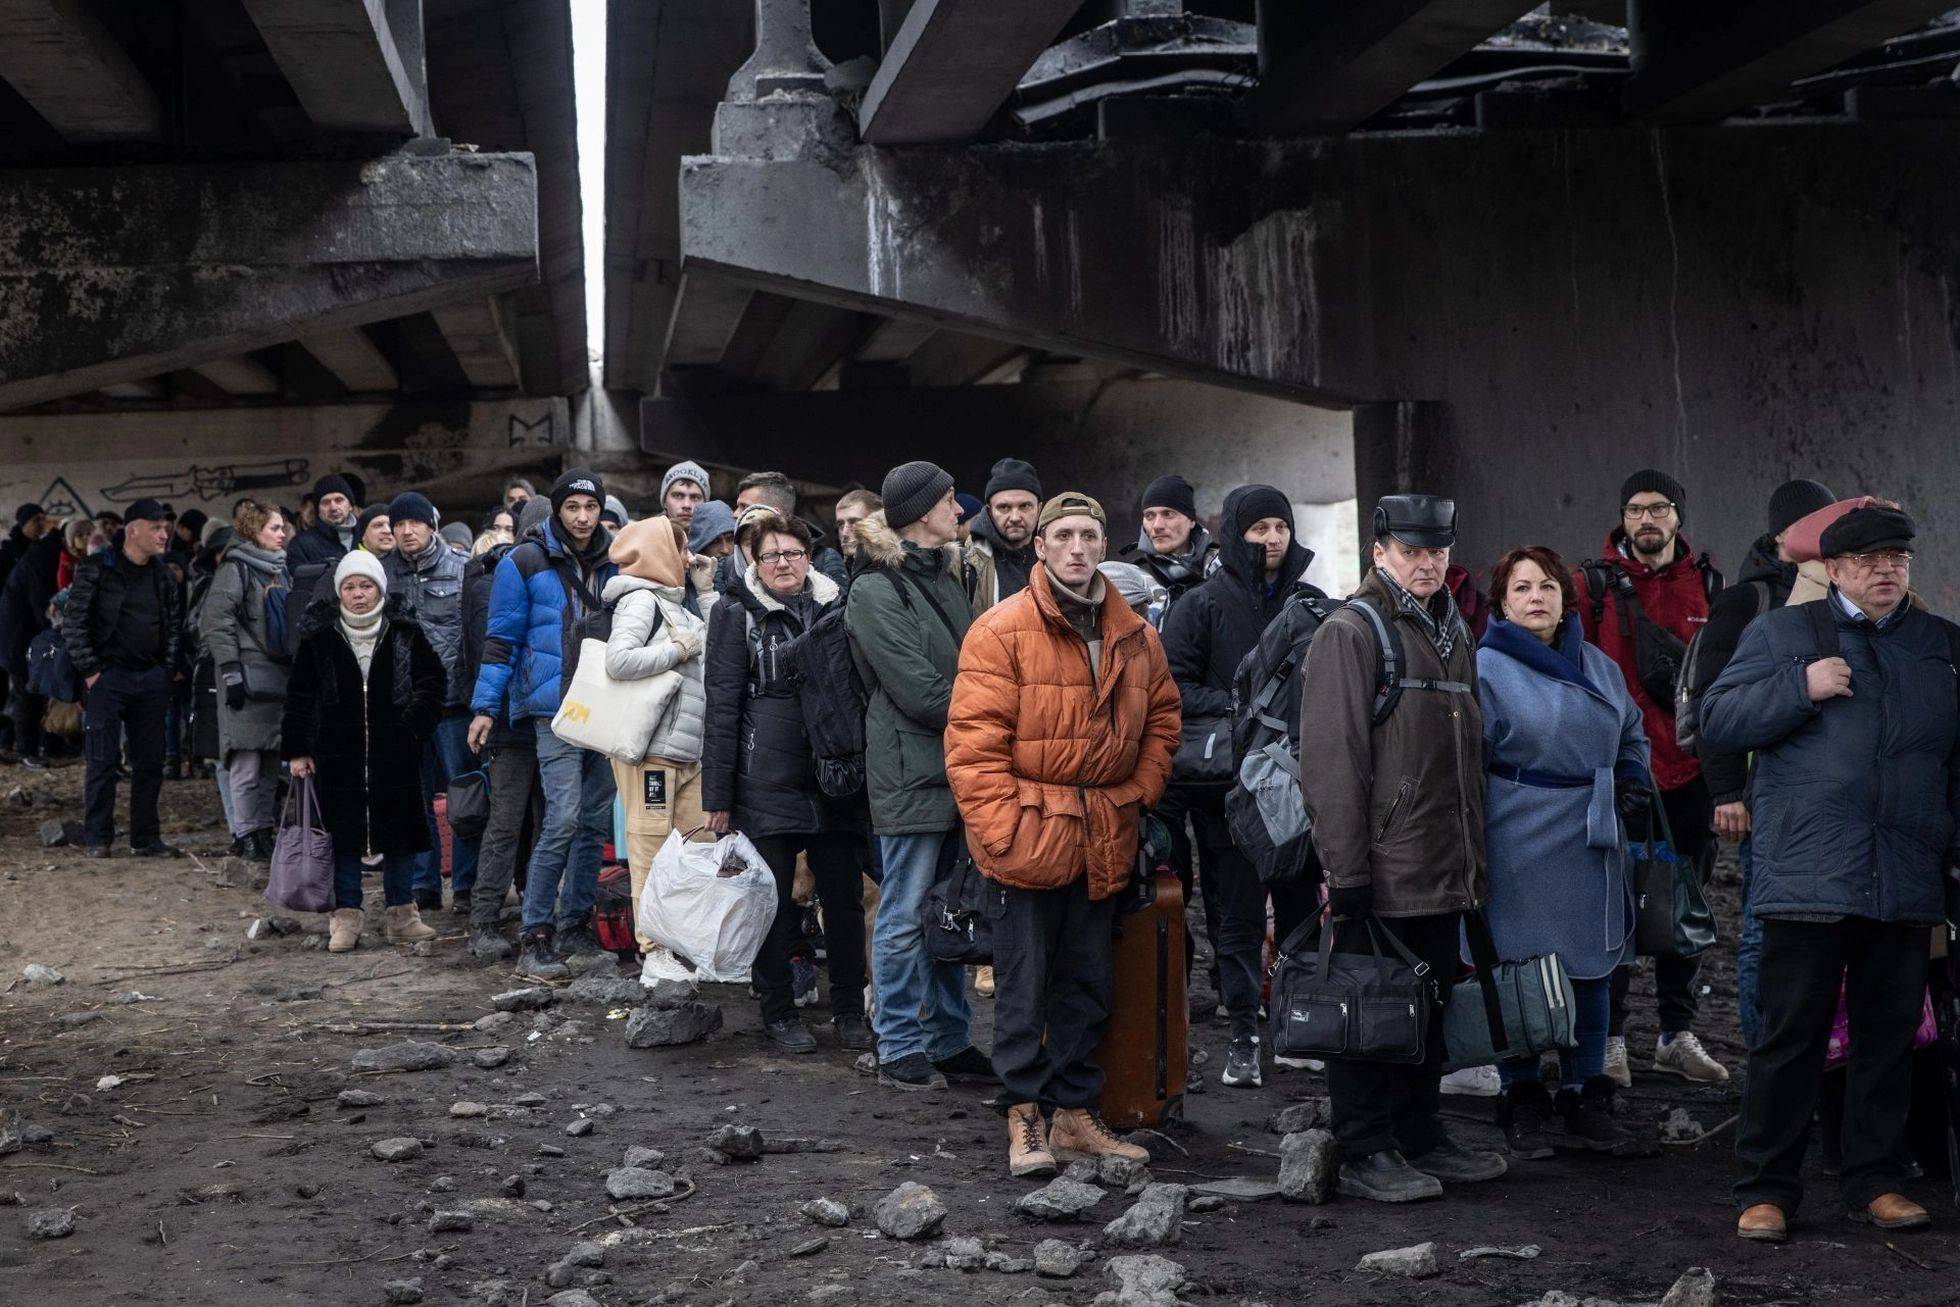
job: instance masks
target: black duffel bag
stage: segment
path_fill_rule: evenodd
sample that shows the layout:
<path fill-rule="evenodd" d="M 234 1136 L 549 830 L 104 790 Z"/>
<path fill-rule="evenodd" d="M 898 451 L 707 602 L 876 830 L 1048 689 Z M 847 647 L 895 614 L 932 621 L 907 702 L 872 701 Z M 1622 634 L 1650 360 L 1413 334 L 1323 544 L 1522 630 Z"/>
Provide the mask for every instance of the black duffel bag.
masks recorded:
<path fill-rule="evenodd" d="M 993 963 L 993 926 L 1005 909 L 1004 891 L 981 873 L 967 847 L 963 831 L 956 834 L 957 853 L 939 873 L 920 907 L 927 952 L 935 962 L 963 965 L 987 966 Z"/>
<path fill-rule="evenodd" d="M 1270 1005 L 1271 1039 L 1276 1056 L 1413 1065 L 1424 1062 L 1439 993 L 1436 976 L 1373 914 L 1364 920 L 1372 951 L 1365 953 L 1334 953 L 1334 929 L 1317 914 L 1296 928 L 1282 946 L 1274 968 Z M 1310 952 L 1307 947 L 1318 927 L 1319 945 Z"/>
<path fill-rule="evenodd" d="M 479 840 L 487 826 L 490 810 L 489 780 L 486 769 L 479 768 L 452 778 L 447 788 L 446 820 L 455 836 L 463 840 Z"/>

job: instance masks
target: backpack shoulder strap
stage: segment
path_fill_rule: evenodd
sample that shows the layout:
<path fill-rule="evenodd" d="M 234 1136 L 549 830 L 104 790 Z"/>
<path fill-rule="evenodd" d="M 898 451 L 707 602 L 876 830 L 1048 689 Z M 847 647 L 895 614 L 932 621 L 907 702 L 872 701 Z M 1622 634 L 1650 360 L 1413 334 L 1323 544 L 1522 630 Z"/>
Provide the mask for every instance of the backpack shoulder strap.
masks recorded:
<path fill-rule="evenodd" d="M 1773 595 L 1769 582 L 1757 580 L 1751 583 L 1756 595 L 1756 604 L 1754 616 L 1759 617 L 1769 611 L 1773 600 Z"/>
<path fill-rule="evenodd" d="M 1830 609 L 1832 601 L 1828 595 L 1823 599 L 1802 605 L 1810 619 L 1815 638 L 1818 658 L 1826 658 L 1840 656 L 1840 644 L 1835 619 Z"/>
<path fill-rule="evenodd" d="M 905 591 L 908 585 L 916 589 L 945 627 L 956 648 L 962 643 L 960 637 L 950 618 L 933 594 L 915 577 L 901 575 L 903 569 L 886 569 L 907 608 L 911 607 L 910 601 L 906 598 Z"/>
<path fill-rule="evenodd" d="M 1589 600 L 1595 631 L 1603 621 L 1607 593 L 1611 588 L 1611 569 L 1601 560 L 1587 560 L 1581 564 L 1580 570 L 1587 587 Z"/>
<path fill-rule="evenodd" d="M 1398 633 L 1371 602 L 1357 598 L 1349 601 L 1348 606 L 1362 612 L 1375 635 L 1379 659 L 1378 664 L 1377 691 L 1372 718 L 1374 724 L 1379 725 L 1393 712 L 1402 692 L 1402 672 L 1405 665 L 1404 652 Z"/>
<path fill-rule="evenodd" d="M 1714 565 L 1708 553 L 1704 552 L 1695 559 L 1695 565 L 1702 578 L 1705 596 L 1710 603 L 1725 587 L 1725 577 Z"/>

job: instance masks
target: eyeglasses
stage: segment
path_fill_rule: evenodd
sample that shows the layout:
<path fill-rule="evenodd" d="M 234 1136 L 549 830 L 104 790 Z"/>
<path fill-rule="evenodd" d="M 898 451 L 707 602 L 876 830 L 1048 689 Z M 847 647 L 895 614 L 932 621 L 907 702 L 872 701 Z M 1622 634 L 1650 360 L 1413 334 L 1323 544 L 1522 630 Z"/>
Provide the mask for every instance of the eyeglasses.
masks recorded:
<path fill-rule="evenodd" d="M 1894 570 L 1903 570 L 1909 567 L 1914 554 L 1908 550 L 1887 550 L 1868 553 L 1852 554 L 1844 556 L 1861 571 Z"/>
<path fill-rule="evenodd" d="M 757 555 L 757 562 L 766 565 L 775 565 L 781 563 L 792 563 L 800 561 L 808 557 L 807 551 L 799 548 L 794 550 L 772 551 Z"/>
<path fill-rule="evenodd" d="M 1623 506 L 1623 519 L 1629 521 L 1638 521 L 1644 518 L 1656 521 L 1664 520 L 1675 512 L 1677 506 L 1672 501 L 1663 501 L 1655 504 L 1643 505 L 1630 504 Z"/>

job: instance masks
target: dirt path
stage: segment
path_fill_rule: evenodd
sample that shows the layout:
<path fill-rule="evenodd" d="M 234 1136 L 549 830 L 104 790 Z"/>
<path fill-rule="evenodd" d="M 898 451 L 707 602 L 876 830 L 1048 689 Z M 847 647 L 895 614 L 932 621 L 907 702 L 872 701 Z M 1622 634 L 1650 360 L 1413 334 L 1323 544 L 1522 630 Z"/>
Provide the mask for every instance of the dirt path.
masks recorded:
<path fill-rule="evenodd" d="M 43 803 L 0 798 L 0 986 L 35 962 L 64 972 L 60 986 L 15 981 L 0 998 L 0 1105 L 17 1109 L 34 1141 L 0 1159 L 0 1200 L 24 1203 L 0 1214 L 0 1303 L 386 1303 L 387 1282 L 419 1277 L 425 1302 L 546 1303 L 548 1269 L 579 1241 L 612 1234 L 601 1266 L 559 1271 L 603 1303 L 1088 1303 L 1107 1287 L 1101 1226 L 1128 1206 L 1112 1192 L 1078 1225 L 1033 1225 L 1011 1209 L 1032 1184 L 1004 1178 L 998 1122 L 974 1090 L 907 1096 L 881 1090 L 827 1039 L 814 1058 L 763 1052 L 753 1004 L 732 986 L 705 995 L 725 1007 L 726 1029 L 683 1049 L 628 1050 L 616 1012 L 568 1002 L 479 1031 L 491 994 L 514 987 L 506 969 L 484 970 L 461 954 L 459 920 L 444 912 L 432 957 L 368 940 L 356 954 L 331 956 L 300 935 L 248 941 L 245 929 L 266 905 L 251 888 L 217 883 L 223 835 L 207 782 L 166 786 L 166 830 L 200 860 L 92 862 L 39 843 L 42 821 L 79 815 L 79 771 L 0 771 L 0 788 Z M 1505 1180 L 1412 1209 L 1243 1203 L 1189 1216 L 1171 1256 L 1190 1272 L 1189 1302 L 1512 1305 L 1558 1290 L 1626 1302 L 1655 1301 L 1691 1265 L 1715 1269 L 1724 1303 L 1955 1303 L 1960 1229 L 1942 1181 L 1916 1186 L 1943 1223 L 1937 1232 L 1884 1239 L 1839 1218 L 1830 1182 L 1819 1175 L 1795 1242 L 1782 1250 L 1739 1244 L 1730 1234 L 1731 1132 L 1648 1161 L 1519 1164 Z M 1213 1059 L 1172 1147 L 1158 1146 L 1158 1180 L 1275 1175 L 1270 1114 L 1288 1100 L 1322 1092 L 1318 1077 L 1280 1071 L 1261 1092 L 1218 1087 L 1223 1027 L 1201 1025 L 1193 1041 Z M 1051 1236 L 1095 1247 L 1099 1255 L 1072 1280 L 927 1266 L 946 1246 L 880 1238 L 869 1209 L 907 1179 L 931 1186 L 950 1211 L 943 1230 L 1020 1260 Z M 633 1145 L 657 1149 L 693 1189 L 623 1221 L 609 1216 L 604 1177 Z M 1680 1106 L 1711 1128 L 1734 1114 L 1734 1094 L 1641 1075 L 1623 1110 L 1643 1125 Z M 768 1138 L 822 1138 L 842 1148 L 715 1166 L 696 1151 L 715 1128 L 754 1125 Z M 410 1074 L 356 1074 L 353 1055 L 404 1037 L 438 1042 L 457 1052 L 454 1066 Z M 1704 974 L 1713 991 L 1703 1026 L 1712 1052 L 1739 1068 L 1728 944 Z M 1443 1274 L 1417 1283 L 1353 1270 L 1363 1253 L 1430 1240 L 1438 1242 Z M 52 1241 L 26 1237 L 29 1211 L 72 1208 L 75 1233 Z M 1451 1100 L 1463 1138 L 1492 1143 L 1488 1100 Z M 803 1202 L 827 1195 L 852 1207 L 850 1226 L 825 1230 L 798 1213 Z M 1531 1244 L 1544 1250 L 1535 1261 L 1457 1260 L 1466 1247 Z M 1651 989 L 1642 982 L 1633 1039 L 1638 1066 L 1653 1042 Z M 418 1138 L 421 1155 L 389 1164 L 370 1155 L 377 1140 Z M 449 1028 L 356 1035 L 347 1026 L 392 1020 Z M 470 1229 L 431 1232 L 432 1213 L 468 1211 Z M 380 1095 L 372 1107 L 341 1107 L 346 1089 Z M 456 1102 L 483 1104 L 485 1116 L 452 1117 Z"/>

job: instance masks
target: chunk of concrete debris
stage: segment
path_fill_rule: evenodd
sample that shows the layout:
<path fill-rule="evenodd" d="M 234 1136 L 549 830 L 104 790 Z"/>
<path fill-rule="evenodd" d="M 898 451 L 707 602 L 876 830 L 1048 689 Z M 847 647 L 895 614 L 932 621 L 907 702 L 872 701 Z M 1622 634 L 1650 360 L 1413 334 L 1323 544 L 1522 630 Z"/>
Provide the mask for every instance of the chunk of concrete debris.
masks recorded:
<path fill-rule="evenodd" d="M 37 1240 L 54 1240 L 68 1237 L 73 1234 L 76 1225 L 73 1208 L 48 1207 L 34 1210 L 26 1215 L 26 1237 Z"/>
<path fill-rule="evenodd" d="M 1357 1270 L 1393 1275 L 1415 1279 L 1429 1278 L 1441 1273 L 1436 1254 L 1437 1246 L 1433 1241 L 1409 1247 L 1377 1251 L 1364 1256 L 1356 1266 Z"/>
<path fill-rule="evenodd" d="M 1278 1191 L 1286 1200 L 1316 1205 L 1326 1203 L 1333 1189 L 1339 1166 L 1339 1146 L 1334 1136 L 1323 1128 L 1285 1135 L 1281 1147 L 1281 1164 L 1278 1179 Z"/>
<path fill-rule="evenodd" d="M 1039 1220 L 1064 1222 L 1076 1220 L 1103 1199 L 1105 1193 L 1100 1187 L 1059 1176 L 1042 1187 L 1025 1194 L 1014 1204 L 1017 1214 Z"/>
<path fill-rule="evenodd" d="M 1137 1248 L 1168 1246 L 1178 1242 L 1189 1191 L 1185 1185 L 1158 1182 L 1148 1185 L 1132 1207 L 1105 1227 L 1103 1236 L 1119 1246 Z"/>
<path fill-rule="evenodd" d="M 749 1161 L 758 1159 L 763 1155 L 765 1144 L 764 1138 L 759 1130 L 751 1126 L 729 1124 L 717 1128 L 707 1140 L 707 1146 L 732 1160 Z"/>
<path fill-rule="evenodd" d="M 45 848 L 80 847 L 85 839 L 83 822 L 53 818 L 41 824 L 38 833 Z"/>
<path fill-rule="evenodd" d="M 353 1059 L 354 1070 L 361 1071 L 417 1072 L 450 1067 L 457 1059 L 456 1051 L 440 1044 L 409 1040 L 359 1052 Z"/>
<path fill-rule="evenodd" d="M 496 1069 L 506 1064 L 512 1056 L 513 1050 L 507 1046 L 498 1045 L 473 1050 L 471 1056 L 473 1064 L 481 1069 Z"/>
<path fill-rule="evenodd" d="M 637 1167 L 649 1169 L 660 1169 L 666 1160 L 665 1152 L 647 1146 L 630 1146 L 625 1150 L 622 1165 L 629 1167 Z"/>
<path fill-rule="evenodd" d="M 590 1117 L 582 1117 L 573 1121 L 564 1127 L 564 1133 L 571 1137 L 584 1137 L 593 1133 L 596 1128 L 597 1121 Z"/>
<path fill-rule="evenodd" d="M 594 1241 L 581 1241 L 574 1244 L 560 1261 L 565 1264 L 578 1267 L 598 1269 L 604 1267 L 606 1252 L 604 1246 Z"/>
<path fill-rule="evenodd" d="M 911 1240 L 927 1237 L 939 1231 L 947 1215 L 947 1210 L 934 1192 L 926 1186 L 908 1180 L 879 1201 L 875 1210 L 875 1219 L 880 1230 L 888 1239 Z"/>
<path fill-rule="evenodd" d="M 423 1152 L 423 1146 L 419 1139 L 412 1137 L 392 1137 L 378 1141 L 371 1146 L 370 1152 L 376 1159 L 392 1163 L 415 1158 Z"/>
<path fill-rule="evenodd" d="M 1281 1193 L 1281 1187 L 1272 1181 L 1248 1177 L 1230 1177 L 1225 1179 L 1205 1182 L 1191 1186 L 1192 1194 L 1212 1200 L 1212 1204 L 1204 1209 L 1198 1207 L 1195 1197 L 1189 1206 L 1190 1211 L 1213 1210 L 1227 1201 L 1246 1203 L 1256 1203 L 1278 1197 Z"/>
<path fill-rule="evenodd" d="M 552 1295 L 546 1300 L 546 1307 L 605 1307 L 602 1303 L 590 1293 L 583 1289 L 570 1289 Z"/>
<path fill-rule="evenodd" d="M 985 1264 L 986 1250 L 980 1239 L 968 1237 L 956 1237 L 945 1240 L 941 1248 L 944 1266 L 949 1269 L 961 1271 L 972 1271 L 980 1269 Z"/>
<path fill-rule="evenodd" d="M 557 995 L 564 1001 L 612 1007 L 652 1006 L 649 991 L 636 979 L 629 977 L 580 976 Z"/>
<path fill-rule="evenodd" d="M 1152 1179 L 1146 1164 L 1124 1157 L 1109 1155 L 1101 1158 L 1097 1165 L 1097 1182 L 1104 1186 L 1128 1193 L 1138 1192 Z"/>
<path fill-rule="evenodd" d="M 443 1233 L 448 1232 L 467 1233 L 474 1229 L 474 1220 L 470 1212 L 457 1210 L 438 1210 L 429 1217 L 428 1229 L 432 1233 Z"/>
<path fill-rule="evenodd" d="M 339 1092 L 336 1097 L 337 1106 L 344 1109 L 361 1109 L 385 1104 L 388 1100 L 385 1096 L 372 1091 L 361 1089 L 347 1089 Z"/>
<path fill-rule="evenodd" d="M 1685 1108 L 1677 1107 L 1669 1111 L 1659 1126 L 1659 1135 L 1662 1141 L 1670 1143 L 1691 1143 L 1707 1132 L 1702 1123 L 1691 1116 Z"/>
<path fill-rule="evenodd" d="M 1182 1265 L 1160 1256 L 1131 1254 L 1113 1257 L 1105 1267 L 1105 1277 L 1118 1287 L 1095 1298 L 1096 1307 L 1182 1307 L 1178 1294 L 1188 1286 L 1188 1274 Z"/>
<path fill-rule="evenodd" d="M 1090 1259 L 1090 1254 L 1077 1246 L 1058 1239 L 1047 1239 L 1038 1244 L 1034 1251 L 1034 1271 L 1040 1277 L 1065 1279 L 1074 1277 Z"/>
<path fill-rule="evenodd" d="M 1695 1267 L 1688 1270 L 1670 1288 L 1661 1301 L 1661 1307 L 1716 1307 L 1718 1300 L 1716 1279 L 1712 1272 L 1704 1268 Z"/>
<path fill-rule="evenodd" d="M 245 933 L 248 940 L 258 941 L 278 937 L 303 934 L 303 927 L 297 919 L 283 916 L 265 916 L 256 918 L 248 925 Z"/>
<path fill-rule="evenodd" d="M 491 996 L 490 1003 L 496 1010 L 506 1012 L 535 1011 L 550 1007 L 555 1001 L 554 991 L 544 987 L 532 986 L 503 992 Z"/>
<path fill-rule="evenodd" d="M 383 1286 L 385 1301 L 390 1304 L 413 1304 L 420 1303 L 424 1296 L 423 1281 L 421 1277 L 388 1281 Z"/>
<path fill-rule="evenodd" d="M 1490 1258 L 1518 1260 L 1534 1260 L 1542 1254 L 1542 1248 L 1534 1244 L 1513 1247 L 1491 1246 L 1481 1246 L 1464 1249 L 1458 1253 L 1459 1261 L 1466 1261 Z"/>
<path fill-rule="evenodd" d="M 613 1200 L 645 1199 L 660 1199 L 672 1197 L 678 1190 L 678 1182 L 666 1172 L 638 1167 L 624 1166 L 608 1171 L 606 1179 L 606 1190 Z"/>
<path fill-rule="evenodd" d="M 627 1024 L 625 1034 L 628 1047 L 637 1049 L 690 1044 L 706 1038 L 709 1034 L 722 1028 L 723 1014 L 721 1008 L 690 999 L 672 1008 L 643 1007 L 635 1009 Z"/>
<path fill-rule="evenodd" d="M 53 986 L 65 983 L 66 977 L 55 968 L 40 963 L 31 963 L 24 967 L 21 974 L 30 985 L 41 986 Z"/>
<path fill-rule="evenodd" d="M 835 1228 L 846 1226 L 850 1220 L 850 1211 L 844 1203 L 828 1197 L 821 1197 L 804 1203 L 799 1209 L 800 1215 L 819 1225 Z"/>
<path fill-rule="evenodd" d="M 452 1103 L 448 1110 L 448 1115 L 455 1119 L 467 1119 L 487 1117 L 489 1110 L 486 1104 L 466 1100 Z"/>
<path fill-rule="evenodd" d="M 1331 1101 L 1323 1096 L 1290 1103 L 1275 1113 L 1269 1122 L 1269 1131 L 1282 1136 L 1298 1133 L 1331 1125 Z"/>
<path fill-rule="evenodd" d="M 828 1248 L 831 1242 L 829 1236 L 818 1236 L 798 1243 L 789 1249 L 786 1256 L 792 1258 L 811 1256 Z"/>

